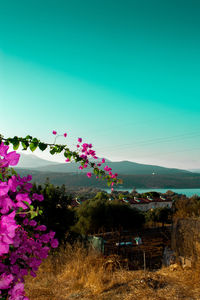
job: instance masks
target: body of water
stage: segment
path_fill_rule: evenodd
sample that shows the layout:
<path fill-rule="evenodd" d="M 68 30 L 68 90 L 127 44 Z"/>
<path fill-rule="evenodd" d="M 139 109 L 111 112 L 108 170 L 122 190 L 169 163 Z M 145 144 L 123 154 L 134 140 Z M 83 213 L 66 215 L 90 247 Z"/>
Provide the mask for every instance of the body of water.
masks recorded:
<path fill-rule="evenodd" d="M 139 193 L 143 193 L 153 191 L 161 193 L 166 193 L 166 191 L 170 190 L 174 192 L 179 194 L 183 194 L 189 197 L 193 196 L 195 194 L 199 196 L 200 196 L 200 188 L 198 189 L 177 189 L 169 188 L 167 189 L 137 189 L 135 190 Z M 127 191 L 131 192 L 133 189 L 120 188 L 116 188 L 115 191 Z M 110 193 L 110 189 L 105 189 L 106 192 Z"/>

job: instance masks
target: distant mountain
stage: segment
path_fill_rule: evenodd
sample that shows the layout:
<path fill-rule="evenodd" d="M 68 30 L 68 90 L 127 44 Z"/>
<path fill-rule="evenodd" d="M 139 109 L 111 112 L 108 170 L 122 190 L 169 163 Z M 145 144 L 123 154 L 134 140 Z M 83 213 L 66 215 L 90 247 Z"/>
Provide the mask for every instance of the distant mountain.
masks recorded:
<path fill-rule="evenodd" d="M 169 168 L 153 165 L 140 164 L 138 163 L 127 161 L 113 162 L 106 160 L 106 163 L 111 167 L 113 172 L 122 175 L 152 175 L 150 176 L 157 175 L 188 175 L 193 173 L 190 171 L 172 168 Z M 88 172 L 89 168 L 81 170 L 78 169 L 79 164 L 73 162 L 71 163 L 59 163 L 46 160 L 40 158 L 34 155 L 25 154 L 21 154 L 20 161 L 18 165 L 19 168 L 37 170 L 37 171 L 49 173 L 49 172 L 58 173 L 71 173 L 82 174 Z M 103 168 L 106 164 L 103 164 L 102 167 Z"/>
<path fill-rule="evenodd" d="M 120 174 L 129 175 L 163 175 L 176 174 L 191 173 L 191 172 L 184 170 L 177 169 L 173 168 L 169 168 L 153 165 L 141 164 L 133 162 L 127 161 L 122 161 L 118 162 L 113 162 L 109 163 L 109 167 L 111 167 L 114 173 L 115 172 L 116 172 Z"/>
<path fill-rule="evenodd" d="M 121 188 L 164 188 L 168 189 L 177 188 L 200 188 L 200 174 L 188 172 L 189 173 L 178 173 L 167 175 L 120 175 L 119 177 L 123 180 L 123 184 L 118 187 Z M 51 183 L 55 185 L 60 185 L 64 184 L 68 187 L 74 188 L 79 187 L 87 187 L 104 188 L 108 188 L 105 181 L 98 179 L 98 181 L 94 175 L 90 179 L 84 174 L 71 173 L 57 172 L 43 172 L 32 169 L 33 170 L 23 169 L 18 168 L 18 171 L 22 177 L 28 175 L 26 174 L 31 174 L 33 178 L 33 182 L 40 184 L 45 182 L 47 177 Z"/>
<path fill-rule="evenodd" d="M 109 162 L 108 164 L 114 173 L 122 174 L 127 175 L 164 175 L 185 174 L 192 173 L 189 171 L 171 168 L 167 168 L 153 165 L 148 165 L 136 163 L 128 161 L 122 161 L 120 162 Z M 88 168 L 80 171 L 77 164 L 75 163 L 66 163 L 64 164 L 57 164 L 40 167 L 37 168 L 38 171 L 49 172 L 54 172 L 71 173 L 73 172 L 83 174 L 81 173 L 88 172 Z M 105 163 L 104 166 L 106 165 Z"/>
<path fill-rule="evenodd" d="M 40 158 L 34 155 L 30 154 L 26 154 L 20 153 L 20 159 L 18 165 L 15 167 L 19 168 L 23 168 L 28 169 L 45 167 L 51 165 L 51 166 L 55 165 L 59 165 L 59 163 L 50 161 L 43 159 Z"/>
<path fill-rule="evenodd" d="M 192 170 L 188 170 L 194 173 L 200 173 L 200 169 L 190 169 Z"/>

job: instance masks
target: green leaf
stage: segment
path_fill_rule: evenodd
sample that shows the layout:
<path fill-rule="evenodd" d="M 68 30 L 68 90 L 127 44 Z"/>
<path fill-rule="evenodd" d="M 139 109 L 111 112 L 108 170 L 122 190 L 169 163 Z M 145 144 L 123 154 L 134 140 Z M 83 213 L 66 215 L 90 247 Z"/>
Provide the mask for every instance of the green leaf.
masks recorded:
<path fill-rule="evenodd" d="M 34 211 L 30 211 L 31 219 L 35 218 L 38 214 L 36 214 L 38 213 Z"/>
<path fill-rule="evenodd" d="M 41 143 L 40 141 L 39 145 L 38 145 L 40 150 L 43 151 L 47 148 L 47 144 Z"/>
<path fill-rule="evenodd" d="M 56 152 L 56 148 L 55 147 L 50 150 L 50 154 L 54 155 Z"/>
<path fill-rule="evenodd" d="M 8 138 L 6 142 L 6 145 L 10 145 L 8 144 L 12 143 L 13 138 L 12 140 L 12 138 Z"/>
<path fill-rule="evenodd" d="M 17 141 L 13 141 L 13 149 L 16 150 L 18 149 L 20 144 L 19 140 L 15 140 Z"/>
<path fill-rule="evenodd" d="M 77 154 L 76 162 L 81 162 L 82 160 L 82 158 L 78 155 Z"/>
<path fill-rule="evenodd" d="M 27 140 L 32 140 L 32 136 L 28 135 L 24 138 Z"/>
<path fill-rule="evenodd" d="M 107 181 L 107 185 L 110 186 L 111 185 L 111 181 Z"/>
<path fill-rule="evenodd" d="M 23 150 L 27 150 L 27 149 L 29 146 L 29 142 L 27 141 L 22 141 L 21 144 L 22 144 Z"/>
<path fill-rule="evenodd" d="M 95 175 L 99 175 L 99 169 L 95 168 L 94 169 L 94 173 Z"/>
<path fill-rule="evenodd" d="M 31 142 L 29 148 L 30 146 L 30 149 L 32 152 L 35 151 L 38 146 L 38 142 Z"/>
<path fill-rule="evenodd" d="M 55 145 L 56 151 L 57 153 L 61 153 L 63 150 L 65 146 L 63 145 Z"/>
<path fill-rule="evenodd" d="M 72 153 L 68 151 L 65 151 L 64 154 L 65 157 L 71 159 L 72 155 Z"/>
<path fill-rule="evenodd" d="M 39 143 L 39 140 L 37 138 L 33 138 L 32 141 L 34 143 Z"/>

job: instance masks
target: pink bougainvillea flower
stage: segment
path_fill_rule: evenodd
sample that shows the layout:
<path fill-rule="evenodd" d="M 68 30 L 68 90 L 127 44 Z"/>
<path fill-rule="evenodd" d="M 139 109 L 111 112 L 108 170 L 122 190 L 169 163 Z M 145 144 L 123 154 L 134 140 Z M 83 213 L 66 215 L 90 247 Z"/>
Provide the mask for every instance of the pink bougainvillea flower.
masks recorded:
<path fill-rule="evenodd" d="M 29 223 L 30 226 L 35 227 L 37 224 L 38 223 L 34 220 L 31 220 Z"/>
<path fill-rule="evenodd" d="M 15 211 L 14 211 L 8 215 L 5 215 L 1 217 L 0 222 L 0 233 L 1 231 L 0 240 L 0 255 L 5 254 L 3 253 L 8 253 L 9 249 L 9 245 L 13 243 L 13 239 L 15 235 L 15 231 L 17 227 L 16 221 L 14 220 L 15 216 Z"/>
<path fill-rule="evenodd" d="M 4 197 L 0 197 L 0 212 L 3 214 L 5 214 L 9 212 L 11 208 L 15 206 L 15 203 L 11 200 L 9 196 L 2 196 Z"/>
<path fill-rule="evenodd" d="M 29 220 L 30 219 L 26 218 L 23 220 L 23 223 L 26 227 L 29 223 Z"/>
<path fill-rule="evenodd" d="M 67 137 L 67 133 L 64 133 L 64 137 L 66 138 Z"/>
<path fill-rule="evenodd" d="M 78 138 L 78 142 L 81 143 L 82 142 L 82 138 Z"/>
<path fill-rule="evenodd" d="M 11 286 L 10 285 L 12 282 L 14 278 L 12 274 L 6 275 L 8 274 L 3 273 L 0 277 L 0 290 L 7 289 Z"/>
<path fill-rule="evenodd" d="M 14 174 L 8 181 L 8 185 L 10 189 L 12 192 L 16 192 L 17 186 L 18 188 L 19 182 L 17 180 L 17 178 Z"/>
<path fill-rule="evenodd" d="M 18 164 L 20 156 L 21 155 L 15 152 L 17 151 L 13 151 L 9 153 L 5 156 L 6 161 L 7 160 L 9 164 L 9 165 L 14 166 Z"/>
<path fill-rule="evenodd" d="M 13 288 L 9 291 L 9 296 L 10 294 L 9 300 L 28 300 L 30 299 L 25 296 L 24 285 L 23 283 L 18 283 L 16 284 L 15 284 Z"/>
<path fill-rule="evenodd" d="M 3 141 L 0 145 L 0 155 L 4 157 L 5 157 L 9 148 L 9 146 L 4 145 Z"/>
<path fill-rule="evenodd" d="M 65 162 L 69 162 L 70 160 L 68 157 L 65 161 Z"/>
<path fill-rule="evenodd" d="M 103 157 L 102 162 L 103 163 L 105 163 L 105 159 Z"/>
<path fill-rule="evenodd" d="M 36 276 L 36 272 L 43 259 L 47 257 L 50 249 L 49 247 L 44 247 L 44 244 L 50 243 L 52 248 L 56 248 L 58 245 L 58 241 L 54 238 L 55 232 L 50 232 L 46 234 L 42 234 L 46 229 L 45 225 L 38 225 L 36 221 L 29 218 L 29 214 L 26 213 L 29 206 L 34 200 L 42 201 L 44 197 L 36 193 L 30 193 L 30 189 L 32 188 L 32 184 L 28 182 L 33 178 L 29 175 L 22 178 L 18 175 L 14 175 L 14 176 L 2 178 L 7 180 L 5 181 L 0 180 L 0 296 L 2 296 L 2 290 L 6 290 L 6 299 L 13 300 L 30 300 L 25 295 L 23 281 L 23 277 L 29 273 L 33 276 Z M 3 144 L 0 144 L 0 173 L 2 168 L 17 164 L 19 159 L 19 155 L 15 151 L 8 153 L 8 147 Z M 24 230 L 27 226 L 31 226 L 36 232 L 35 234 L 29 235 L 29 231 Z M 15 219 L 17 214 L 19 218 L 23 218 L 21 222 L 20 226 Z M 4 259 L 6 260 L 6 264 L 4 264 Z M 42 231 L 39 233 L 36 231 Z"/>
<path fill-rule="evenodd" d="M 51 243 L 51 247 L 53 248 L 57 248 L 59 243 L 58 244 L 58 240 L 57 239 L 53 239 L 50 243 Z"/>
<path fill-rule="evenodd" d="M 37 200 L 41 202 L 42 201 L 44 200 L 44 196 L 41 194 L 33 193 L 33 200 Z"/>
<path fill-rule="evenodd" d="M 91 172 L 88 172 L 87 175 L 88 178 L 91 178 L 92 174 Z"/>
<path fill-rule="evenodd" d="M 39 225 L 39 227 L 38 225 L 36 229 L 35 227 L 35 230 L 44 231 L 46 231 L 47 227 L 44 225 Z"/>
<path fill-rule="evenodd" d="M 7 183 L 8 182 L 0 182 L 0 196 L 4 196 L 8 193 L 9 189 L 9 187 Z"/>
<path fill-rule="evenodd" d="M 82 170 L 83 168 L 83 166 L 79 166 L 79 169 Z"/>
<path fill-rule="evenodd" d="M 82 146 L 85 152 L 87 150 L 88 146 L 88 145 L 89 144 L 85 143 L 83 144 L 82 145 Z"/>
<path fill-rule="evenodd" d="M 18 193 L 16 196 L 17 203 L 16 204 L 15 203 L 16 207 L 20 207 L 24 209 L 26 209 L 29 207 L 23 202 L 25 201 L 29 204 L 31 204 L 32 201 L 31 200 L 28 194 L 29 193 Z"/>
<path fill-rule="evenodd" d="M 57 133 L 54 129 L 52 132 L 53 135 L 56 135 Z"/>

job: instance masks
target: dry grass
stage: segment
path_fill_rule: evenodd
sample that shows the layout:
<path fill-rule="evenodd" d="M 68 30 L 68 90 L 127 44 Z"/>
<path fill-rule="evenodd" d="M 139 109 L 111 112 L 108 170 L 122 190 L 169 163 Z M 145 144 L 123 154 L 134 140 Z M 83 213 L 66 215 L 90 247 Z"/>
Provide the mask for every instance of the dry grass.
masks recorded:
<path fill-rule="evenodd" d="M 78 245 L 75 247 L 68 246 L 67 249 L 61 251 L 54 256 L 49 257 L 42 265 L 39 270 L 36 278 L 27 277 L 26 282 L 26 291 L 31 300 L 56 300 L 79 299 L 115 300 L 119 299 L 128 300 L 168 300 L 179 299 L 194 300 L 200 299 L 200 277 L 199 272 L 191 270 L 183 270 L 178 265 L 174 270 L 171 268 L 164 268 L 155 272 L 129 271 L 119 267 L 119 263 L 116 257 L 106 259 L 91 250 L 88 254 L 84 248 Z"/>

